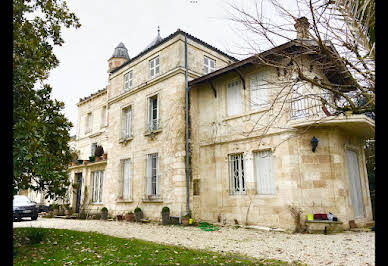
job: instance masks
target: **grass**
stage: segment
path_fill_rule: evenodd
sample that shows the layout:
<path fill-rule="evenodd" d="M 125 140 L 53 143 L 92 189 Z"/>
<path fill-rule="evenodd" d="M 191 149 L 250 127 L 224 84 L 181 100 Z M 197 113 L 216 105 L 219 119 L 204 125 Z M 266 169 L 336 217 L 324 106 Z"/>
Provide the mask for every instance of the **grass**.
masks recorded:
<path fill-rule="evenodd" d="M 14 240 L 14 248 L 13 253 L 14 265 L 67 265 L 76 264 L 99 265 L 171 265 L 224 265 L 230 264 L 255 265 L 286 265 L 286 262 L 274 260 L 262 260 L 229 253 L 221 254 L 209 251 L 203 251 L 174 246 L 165 245 L 136 239 L 129 239 L 119 238 L 91 232 L 82 232 L 62 229 L 34 228 L 14 228 L 13 238 Z M 33 241 L 31 241 L 31 235 L 40 235 Z"/>

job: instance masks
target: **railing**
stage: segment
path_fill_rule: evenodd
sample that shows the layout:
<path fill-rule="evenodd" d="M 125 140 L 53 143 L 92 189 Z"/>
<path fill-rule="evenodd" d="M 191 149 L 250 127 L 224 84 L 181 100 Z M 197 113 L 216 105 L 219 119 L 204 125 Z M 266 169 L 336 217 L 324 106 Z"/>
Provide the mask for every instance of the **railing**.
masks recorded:
<path fill-rule="evenodd" d="M 325 117 L 330 115 L 331 108 L 327 107 L 326 106 L 326 110 L 324 110 L 322 102 L 320 99 L 304 97 L 298 97 L 291 100 L 291 106 L 289 116 L 290 120 L 304 119 L 311 118 L 318 118 Z"/>
<path fill-rule="evenodd" d="M 146 130 L 148 131 L 146 132 L 151 132 L 159 129 L 160 127 L 160 120 L 158 119 L 153 119 L 150 121 L 148 121 Z"/>

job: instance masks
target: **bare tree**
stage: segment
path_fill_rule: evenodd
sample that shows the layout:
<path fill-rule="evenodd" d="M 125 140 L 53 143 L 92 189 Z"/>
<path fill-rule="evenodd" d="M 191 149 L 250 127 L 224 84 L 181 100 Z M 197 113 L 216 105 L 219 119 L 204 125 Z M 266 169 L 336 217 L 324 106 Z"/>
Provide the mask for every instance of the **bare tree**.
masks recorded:
<path fill-rule="evenodd" d="M 338 0 L 334 1 L 320 0 L 294 0 L 293 4 L 289 2 L 271 0 L 255 0 L 253 9 L 244 7 L 239 3 L 229 3 L 230 18 L 244 33 L 246 41 L 246 47 L 250 52 L 252 56 L 245 60 L 266 68 L 272 68 L 271 73 L 276 73 L 277 77 L 263 74 L 255 81 L 250 81 L 250 106 L 266 107 L 267 112 L 262 112 L 249 131 L 245 131 L 243 135 L 249 135 L 255 131 L 259 131 L 263 134 L 271 129 L 282 128 L 286 124 L 284 120 L 294 119 L 302 116 L 315 117 L 317 123 L 328 116 L 339 116 L 350 112 L 354 114 L 365 114 L 373 118 L 375 111 L 375 55 L 374 32 L 374 1 L 368 0 Z M 273 12 L 277 12 L 279 16 L 274 16 Z M 262 102 L 263 97 L 268 101 Z"/>

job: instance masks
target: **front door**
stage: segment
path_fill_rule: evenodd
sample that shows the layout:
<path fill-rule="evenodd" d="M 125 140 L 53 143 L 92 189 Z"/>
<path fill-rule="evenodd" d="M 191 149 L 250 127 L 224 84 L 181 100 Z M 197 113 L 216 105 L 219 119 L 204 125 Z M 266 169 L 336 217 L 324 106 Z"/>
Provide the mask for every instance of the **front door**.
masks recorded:
<path fill-rule="evenodd" d="M 81 197 L 82 181 L 82 173 L 77 173 L 77 181 L 78 187 L 77 191 L 76 204 L 76 213 L 79 213 L 80 209 Z"/>
<path fill-rule="evenodd" d="M 357 153 L 351 150 L 347 150 L 346 152 L 347 160 L 347 165 L 349 177 L 350 190 L 351 200 L 353 206 L 354 214 L 355 218 L 359 218 L 364 217 L 364 210 L 362 197 L 361 186 L 360 175 L 359 170 L 359 166 L 358 162 Z"/>

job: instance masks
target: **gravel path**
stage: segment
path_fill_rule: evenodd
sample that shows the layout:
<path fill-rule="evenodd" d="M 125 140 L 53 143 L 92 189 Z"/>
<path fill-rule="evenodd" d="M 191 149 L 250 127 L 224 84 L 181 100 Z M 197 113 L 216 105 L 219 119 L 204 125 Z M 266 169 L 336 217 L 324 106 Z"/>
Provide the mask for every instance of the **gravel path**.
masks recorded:
<path fill-rule="evenodd" d="M 375 232 L 346 232 L 339 234 L 328 235 L 318 234 L 291 234 L 282 232 L 266 231 L 261 231 L 250 229 L 227 227 L 223 227 L 218 231 L 202 231 L 199 227 L 165 226 L 154 224 L 145 224 L 111 221 L 87 220 L 80 220 L 39 218 L 35 221 L 24 220 L 20 222 L 14 222 L 12 227 L 38 227 L 91 231 L 124 238 L 134 238 L 167 244 L 182 246 L 197 249 L 205 249 L 220 252 L 233 252 L 259 258 L 276 259 L 292 262 L 297 261 L 311 265 L 375 265 Z"/>

